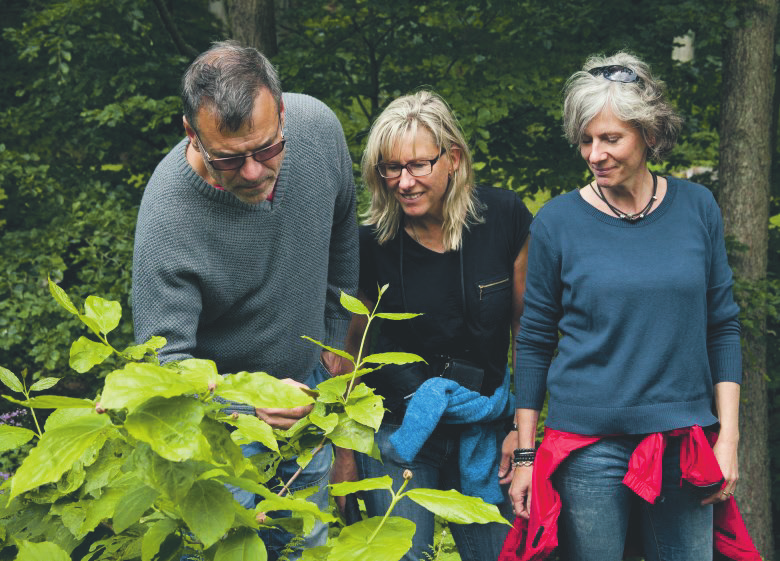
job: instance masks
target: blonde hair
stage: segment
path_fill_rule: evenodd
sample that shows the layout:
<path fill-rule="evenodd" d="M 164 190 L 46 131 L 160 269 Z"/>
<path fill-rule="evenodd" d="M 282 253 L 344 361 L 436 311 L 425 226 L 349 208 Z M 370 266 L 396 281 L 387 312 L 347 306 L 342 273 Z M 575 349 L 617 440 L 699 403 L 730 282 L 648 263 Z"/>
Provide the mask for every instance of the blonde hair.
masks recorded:
<path fill-rule="evenodd" d="M 571 144 L 579 144 L 590 121 L 607 108 L 619 119 L 639 129 L 648 148 L 648 155 L 651 160 L 659 162 L 674 148 L 682 125 L 682 119 L 676 112 L 665 96 L 665 83 L 652 75 L 649 66 L 629 52 L 619 52 L 610 57 L 592 56 L 587 59 L 582 70 L 575 73 L 568 79 L 564 89 L 564 105 L 563 114 L 565 135 Z M 593 76 L 588 71 L 592 69 L 612 65 L 624 66 L 634 71 L 640 80 L 629 83 L 606 80 L 602 75 Z"/>
<path fill-rule="evenodd" d="M 471 156 L 462 131 L 448 104 L 437 94 L 423 90 L 397 99 L 390 103 L 372 125 L 361 163 L 363 180 L 371 196 L 370 205 L 364 216 L 364 224 L 373 225 L 380 245 L 394 238 L 400 227 L 402 211 L 399 203 L 386 187 L 385 180 L 380 176 L 376 167 L 383 159 L 388 159 L 407 135 L 414 137 L 417 133 L 418 127 L 422 127 L 432 135 L 436 144 L 448 158 L 452 157 L 453 148 L 460 151 L 459 165 L 453 172 L 443 199 L 443 245 L 446 251 L 456 250 L 461 246 L 463 230 L 470 224 L 482 222 L 474 192 L 475 188 Z"/>

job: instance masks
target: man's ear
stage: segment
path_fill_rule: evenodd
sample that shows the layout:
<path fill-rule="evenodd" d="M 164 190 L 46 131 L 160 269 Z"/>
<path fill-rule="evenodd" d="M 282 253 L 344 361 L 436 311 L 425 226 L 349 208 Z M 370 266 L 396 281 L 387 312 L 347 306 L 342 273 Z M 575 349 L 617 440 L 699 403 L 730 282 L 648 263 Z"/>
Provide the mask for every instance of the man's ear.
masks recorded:
<path fill-rule="evenodd" d="M 197 151 L 199 151 L 200 147 L 196 137 L 195 131 L 189 123 L 186 117 L 187 116 L 183 116 L 183 125 L 186 133 L 190 141 L 190 145 Z"/>

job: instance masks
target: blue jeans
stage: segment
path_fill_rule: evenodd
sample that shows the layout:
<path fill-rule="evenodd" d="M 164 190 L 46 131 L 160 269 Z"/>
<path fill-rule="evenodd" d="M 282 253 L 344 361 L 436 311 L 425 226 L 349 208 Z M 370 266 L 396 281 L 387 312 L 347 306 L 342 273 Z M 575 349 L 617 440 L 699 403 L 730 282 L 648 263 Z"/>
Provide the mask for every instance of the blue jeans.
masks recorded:
<path fill-rule="evenodd" d="M 638 525 L 646 561 L 704 561 L 713 559 L 713 516 L 712 505 L 701 506 L 702 496 L 696 496 L 689 487 L 680 485 L 679 440 L 670 438 L 663 460 L 663 479 L 661 495 L 654 505 L 647 503 L 622 483 L 630 456 L 642 437 L 632 436 L 606 438 L 572 453 L 553 474 L 553 484 L 561 496 L 562 508 L 559 524 L 560 557 L 562 561 L 621 561 L 623 555 L 630 514 L 633 526 Z"/>
<path fill-rule="evenodd" d="M 402 473 L 407 468 L 414 473 L 406 488 L 456 489 L 460 491 L 460 480 L 458 464 L 458 438 L 449 427 L 441 425 L 435 430 L 413 462 L 404 462 L 387 439 L 399 426 L 383 422 L 375 437 L 384 465 L 364 454 L 356 454 L 358 470 L 361 479 L 389 475 L 393 480 L 393 488 L 397 491 L 403 481 Z M 450 528 L 463 561 L 489 561 L 497 559 L 510 526 L 495 523 L 459 525 L 451 523 Z M 416 529 L 411 548 L 402 559 L 406 561 L 425 559 L 424 552 L 433 553 L 434 514 L 409 499 L 402 499 L 395 507 L 391 515 L 405 518 L 415 523 Z M 363 493 L 368 516 L 381 516 L 388 510 L 391 498 L 387 491 L 371 491 Z M 505 499 L 498 507 L 507 520 L 512 520 L 511 507 L 504 488 Z M 504 436 L 503 431 L 496 430 L 499 451 Z"/>

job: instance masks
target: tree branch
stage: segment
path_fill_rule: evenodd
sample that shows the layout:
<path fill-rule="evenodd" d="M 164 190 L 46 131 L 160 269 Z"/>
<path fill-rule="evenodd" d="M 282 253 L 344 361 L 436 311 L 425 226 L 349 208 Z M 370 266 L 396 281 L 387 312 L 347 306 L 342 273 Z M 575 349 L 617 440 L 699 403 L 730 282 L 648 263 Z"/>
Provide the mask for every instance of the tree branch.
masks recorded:
<path fill-rule="evenodd" d="M 163 0 L 153 0 L 163 24 L 180 54 L 187 56 L 194 59 L 200 54 L 196 49 L 185 42 L 175 25 L 169 11 L 165 5 Z"/>

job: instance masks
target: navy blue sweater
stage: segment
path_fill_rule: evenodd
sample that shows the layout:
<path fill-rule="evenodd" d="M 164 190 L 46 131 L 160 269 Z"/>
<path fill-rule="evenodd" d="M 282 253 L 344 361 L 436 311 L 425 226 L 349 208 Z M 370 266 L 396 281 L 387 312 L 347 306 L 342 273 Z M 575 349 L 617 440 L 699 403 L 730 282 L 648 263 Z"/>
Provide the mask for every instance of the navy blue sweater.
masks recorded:
<path fill-rule="evenodd" d="M 542 409 L 545 390 L 549 390 L 547 427 L 587 435 L 649 433 L 694 425 L 709 426 L 717 421 L 712 411 L 713 385 L 721 381 L 741 382 L 741 361 L 739 311 L 732 294 L 733 277 L 727 261 L 721 213 L 710 191 L 700 185 L 669 177 L 667 194 L 656 210 L 640 221 L 627 222 L 601 212 L 583 200 L 577 190 L 555 198 L 543 207 L 532 224 L 524 312 L 517 340 L 516 390 L 518 408 Z"/>

